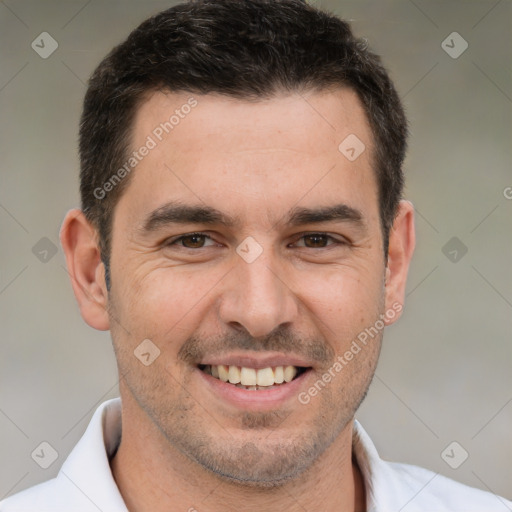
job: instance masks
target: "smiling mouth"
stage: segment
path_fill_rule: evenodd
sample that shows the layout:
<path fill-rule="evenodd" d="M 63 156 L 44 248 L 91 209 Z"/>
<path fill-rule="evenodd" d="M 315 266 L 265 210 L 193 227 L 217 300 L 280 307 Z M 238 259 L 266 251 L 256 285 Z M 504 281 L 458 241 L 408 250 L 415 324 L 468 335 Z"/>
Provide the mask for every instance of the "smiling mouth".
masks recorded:
<path fill-rule="evenodd" d="M 200 370 L 209 375 L 224 382 L 246 390 L 269 390 L 286 384 L 294 380 L 311 368 L 292 366 L 281 366 L 262 368 L 258 369 L 231 365 L 199 365 Z"/>

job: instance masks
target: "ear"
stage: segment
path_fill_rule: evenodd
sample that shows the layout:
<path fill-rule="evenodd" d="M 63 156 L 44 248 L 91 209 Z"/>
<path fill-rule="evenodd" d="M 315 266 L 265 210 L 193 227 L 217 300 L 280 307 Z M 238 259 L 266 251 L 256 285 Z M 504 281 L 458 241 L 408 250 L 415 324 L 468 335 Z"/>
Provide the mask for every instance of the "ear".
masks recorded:
<path fill-rule="evenodd" d="M 386 324 L 389 325 L 395 322 L 401 315 L 405 298 L 405 288 L 408 271 L 415 245 L 414 208 L 412 204 L 408 201 L 402 200 L 399 204 L 399 208 L 391 229 L 389 239 L 388 258 L 386 270 L 385 289 L 385 311 L 395 311 L 395 313 L 390 320 L 386 314 Z"/>
<path fill-rule="evenodd" d="M 73 290 L 81 312 L 82 317 L 88 325 L 99 330 L 109 330 L 108 303 L 108 294 L 105 281 L 105 269 L 100 257 L 97 232 L 79 209 L 73 209 L 67 213 L 60 231 L 60 240 L 65 254 L 68 272 L 71 278 Z"/>

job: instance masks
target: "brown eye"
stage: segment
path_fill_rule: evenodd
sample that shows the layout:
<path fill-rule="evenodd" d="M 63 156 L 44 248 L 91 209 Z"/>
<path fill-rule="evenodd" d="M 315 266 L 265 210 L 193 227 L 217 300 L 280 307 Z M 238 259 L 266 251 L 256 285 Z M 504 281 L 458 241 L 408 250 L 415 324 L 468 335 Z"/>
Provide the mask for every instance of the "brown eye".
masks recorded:
<path fill-rule="evenodd" d="M 294 245 L 302 248 L 321 249 L 328 249 L 342 246 L 346 245 L 346 241 L 337 239 L 330 235 L 325 233 L 303 233 Z"/>
<path fill-rule="evenodd" d="M 205 239 L 205 235 L 196 234 L 192 234 L 181 238 L 181 241 L 184 246 L 188 248 L 199 248 L 204 246 Z"/>
<path fill-rule="evenodd" d="M 322 234 L 313 234 L 311 235 L 305 235 L 303 238 L 305 242 L 305 246 L 311 248 L 322 248 L 327 246 L 328 239 L 332 237 Z"/>
<path fill-rule="evenodd" d="M 211 239 L 208 235 L 201 233 L 190 233 L 179 237 L 172 241 L 167 244 L 169 246 L 176 246 L 191 249 L 197 249 L 201 248 L 206 247 L 205 243 L 207 239 L 211 241 Z"/>

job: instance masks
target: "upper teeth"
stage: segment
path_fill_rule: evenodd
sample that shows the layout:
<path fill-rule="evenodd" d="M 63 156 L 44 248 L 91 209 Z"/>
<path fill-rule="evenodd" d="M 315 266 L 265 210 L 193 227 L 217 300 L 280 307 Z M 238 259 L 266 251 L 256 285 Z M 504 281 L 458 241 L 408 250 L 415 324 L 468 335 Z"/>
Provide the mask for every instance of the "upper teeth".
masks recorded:
<path fill-rule="evenodd" d="M 280 384 L 284 382 L 291 382 L 298 372 L 297 368 L 293 366 L 284 366 L 270 367 L 259 369 L 229 365 L 216 365 L 214 366 L 206 366 L 205 370 L 213 376 L 225 382 L 229 382 L 233 384 L 241 384 L 245 386 L 271 386 L 275 384 Z"/>

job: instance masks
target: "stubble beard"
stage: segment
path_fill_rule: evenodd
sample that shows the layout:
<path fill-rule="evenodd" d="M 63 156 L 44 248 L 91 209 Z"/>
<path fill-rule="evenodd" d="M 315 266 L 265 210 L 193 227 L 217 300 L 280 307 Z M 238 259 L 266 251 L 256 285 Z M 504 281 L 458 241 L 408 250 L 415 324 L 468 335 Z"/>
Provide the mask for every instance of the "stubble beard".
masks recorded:
<path fill-rule="evenodd" d="M 365 397 L 374 374 L 380 350 L 382 333 L 373 340 L 374 345 L 365 359 L 352 361 L 349 377 L 336 377 L 346 383 L 337 387 L 327 386 L 315 398 L 312 405 L 317 407 L 317 413 L 302 423 L 297 423 L 308 406 L 294 402 L 289 410 L 269 412 L 245 412 L 229 419 L 229 425 L 213 418 L 216 411 L 210 411 L 187 391 L 187 379 L 191 378 L 190 372 L 181 382 L 159 363 L 165 358 L 165 354 L 153 363 L 150 371 L 136 360 L 127 343 L 123 340 L 124 334 L 120 329 L 112 328 L 112 337 L 123 388 L 129 393 L 140 409 L 162 435 L 171 452 L 176 450 L 208 472 L 226 482 L 246 487 L 267 489 L 281 486 L 299 477 L 312 468 L 334 441 L 353 419 L 356 411 Z M 290 420 L 295 422 L 295 429 L 288 429 Z M 175 388 L 169 390 L 169 382 Z M 113 303 L 109 306 L 115 311 Z"/>
<path fill-rule="evenodd" d="M 237 416 L 234 421 L 230 417 L 228 426 L 212 417 L 214 411 L 205 413 L 204 404 L 199 404 L 187 391 L 185 382 L 178 397 L 171 398 L 162 378 L 142 385 L 140 380 L 128 373 L 125 380 L 128 390 L 144 413 L 158 429 L 171 449 L 177 451 L 223 481 L 247 487 L 273 488 L 278 487 L 298 478 L 315 464 L 352 420 L 356 411 L 365 397 L 374 373 L 375 364 L 367 362 L 370 366 L 367 378 L 357 388 L 348 393 L 344 387 L 335 398 L 329 388 L 325 388 L 315 399 L 323 402 L 315 416 L 291 431 L 287 428 L 293 411 L 257 412 L 244 412 Z M 295 411 L 295 417 L 302 415 L 302 408 L 310 405 L 296 405 L 300 409 Z"/>

